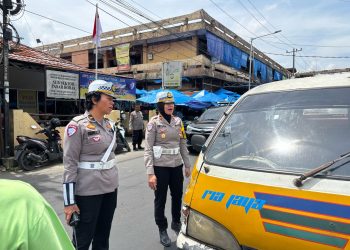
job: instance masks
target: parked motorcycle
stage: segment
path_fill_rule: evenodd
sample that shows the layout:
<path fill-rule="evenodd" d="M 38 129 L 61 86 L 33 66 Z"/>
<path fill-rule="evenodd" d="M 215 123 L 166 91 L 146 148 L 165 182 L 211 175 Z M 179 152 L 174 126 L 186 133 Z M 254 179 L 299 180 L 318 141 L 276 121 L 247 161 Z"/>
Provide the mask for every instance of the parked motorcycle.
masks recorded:
<path fill-rule="evenodd" d="M 126 119 L 126 115 L 122 110 L 121 114 L 121 118 L 120 120 L 116 122 L 116 129 L 117 131 L 116 136 L 116 140 L 117 146 L 115 150 L 115 154 L 117 154 L 125 151 L 130 152 L 131 150 L 129 145 L 126 139 L 126 131 L 123 125 L 123 121 Z"/>
<path fill-rule="evenodd" d="M 62 162 L 63 156 L 63 151 L 61 145 L 61 138 L 57 129 L 56 128 L 60 125 L 60 120 L 57 118 L 52 118 L 44 128 L 35 134 L 44 134 L 47 136 L 47 140 L 43 139 L 33 138 L 26 136 L 17 136 L 16 139 L 18 141 L 19 145 L 15 147 L 15 159 L 18 163 L 21 168 L 28 171 L 32 170 L 35 168 L 40 167 L 50 162 L 57 161 Z"/>

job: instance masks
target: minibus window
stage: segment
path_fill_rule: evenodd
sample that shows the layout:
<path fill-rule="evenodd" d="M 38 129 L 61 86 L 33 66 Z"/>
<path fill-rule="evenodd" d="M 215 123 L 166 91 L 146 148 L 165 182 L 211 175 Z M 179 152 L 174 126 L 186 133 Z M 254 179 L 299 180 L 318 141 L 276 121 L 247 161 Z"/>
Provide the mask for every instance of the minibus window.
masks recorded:
<path fill-rule="evenodd" d="M 325 89 L 302 90 L 283 92 L 274 92 L 248 96 L 232 111 L 225 123 L 209 145 L 205 155 L 205 161 L 220 166 L 249 169 L 300 174 L 321 164 L 332 160 L 345 152 L 350 151 L 350 94 L 350 88 L 331 88 Z M 339 161 L 339 167 L 332 167 L 332 171 L 323 172 L 320 174 L 335 177 L 350 177 L 350 163 L 343 164 Z"/>

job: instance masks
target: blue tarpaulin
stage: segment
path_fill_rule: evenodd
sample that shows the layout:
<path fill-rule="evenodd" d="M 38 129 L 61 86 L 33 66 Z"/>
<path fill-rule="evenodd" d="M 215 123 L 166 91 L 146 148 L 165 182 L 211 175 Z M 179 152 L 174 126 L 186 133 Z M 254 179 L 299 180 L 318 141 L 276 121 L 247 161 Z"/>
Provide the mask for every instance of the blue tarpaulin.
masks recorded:
<path fill-rule="evenodd" d="M 180 104 L 180 106 L 186 106 L 192 109 L 205 109 L 211 106 L 211 104 L 210 103 L 206 103 L 195 100 L 192 100 L 184 104 Z"/>
<path fill-rule="evenodd" d="M 241 68 L 242 52 L 241 50 L 228 43 L 222 39 L 216 36 L 209 32 L 206 33 L 207 43 L 207 48 L 210 55 L 221 63 L 230 66 L 234 68 L 239 69 Z"/>
<path fill-rule="evenodd" d="M 272 82 L 273 80 L 273 75 L 272 68 L 267 66 L 267 82 Z"/>
<path fill-rule="evenodd" d="M 207 91 L 207 90 L 203 90 L 199 92 L 192 95 L 191 97 L 196 99 L 200 97 L 204 96 L 210 93 L 210 92 Z"/>
<path fill-rule="evenodd" d="M 238 100 L 239 97 L 235 96 L 228 96 L 224 99 L 226 102 L 233 103 Z"/>
<path fill-rule="evenodd" d="M 155 104 L 156 102 L 156 94 L 152 93 L 154 94 L 150 94 L 150 93 L 140 98 L 136 99 L 136 101 L 141 102 L 142 102 L 150 104 Z"/>
<path fill-rule="evenodd" d="M 136 95 L 144 95 L 148 93 L 146 90 L 142 89 L 143 90 L 137 89 L 136 90 Z"/>
<path fill-rule="evenodd" d="M 167 89 L 166 91 L 168 91 L 172 92 L 173 96 L 174 96 L 175 104 L 184 104 L 194 99 L 184 94 L 179 91 L 171 89 Z M 143 102 L 151 104 L 155 104 L 156 102 L 156 96 L 158 92 L 164 91 L 166 90 L 160 89 L 156 90 L 153 90 L 148 92 L 148 94 L 142 97 L 137 99 L 137 101 Z"/>
<path fill-rule="evenodd" d="M 229 66 L 239 70 L 243 67 L 246 68 L 248 67 L 248 63 L 249 55 L 238 48 L 209 32 L 206 32 L 207 44 L 207 49 L 213 61 L 217 61 L 218 62 Z M 263 83 L 272 81 L 272 75 L 271 68 L 264 63 L 254 58 L 254 74 L 255 78 L 259 78 Z M 282 75 L 280 78 L 282 79 Z"/>
<path fill-rule="evenodd" d="M 267 81 L 267 66 L 265 64 L 261 63 L 261 69 L 260 67 L 261 77 L 261 82 L 266 83 Z"/>
<path fill-rule="evenodd" d="M 223 98 L 213 93 L 209 92 L 209 93 L 203 96 L 196 98 L 195 99 L 199 101 L 204 102 L 210 103 L 214 105 L 216 105 L 218 101 L 219 102 L 223 100 Z"/>
<path fill-rule="evenodd" d="M 242 53 L 240 63 L 241 67 L 248 68 L 247 62 L 248 64 L 248 59 L 249 55 L 247 53 L 243 52 Z"/>
<path fill-rule="evenodd" d="M 282 79 L 282 74 L 279 72 L 275 70 L 274 71 L 274 76 L 273 77 L 275 81 L 283 80 Z"/>
<path fill-rule="evenodd" d="M 223 93 L 222 93 L 217 96 L 219 96 L 226 101 L 237 100 L 240 96 L 239 94 L 233 95 L 227 95 Z"/>
<path fill-rule="evenodd" d="M 223 88 L 221 88 L 215 92 L 214 93 L 218 95 L 224 94 L 227 95 L 234 95 L 239 97 L 240 95 L 235 92 L 230 91 Z"/>
<path fill-rule="evenodd" d="M 254 63 L 253 67 L 254 71 L 254 77 L 256 78 L 260 78 L 261 76 L 261 62 L 259 60 L 255 59 L 254 58 Z"/>

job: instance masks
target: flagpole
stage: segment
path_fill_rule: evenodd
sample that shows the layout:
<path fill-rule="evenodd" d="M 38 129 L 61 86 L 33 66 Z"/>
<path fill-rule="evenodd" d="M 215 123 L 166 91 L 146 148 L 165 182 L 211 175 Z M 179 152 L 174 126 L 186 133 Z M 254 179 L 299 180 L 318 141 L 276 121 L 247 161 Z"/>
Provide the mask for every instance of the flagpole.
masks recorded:
<path fill-rule="evenodd" d="M 96 73 L 95 71 L 96 76 L 95 74 L 95 80 L 97 80 L 98 76 L 98 70 L 97 72 L 98 66 L 98 46 L 96 43 L 96 50 L 95 55 L 96 53 L 95 64 L 96 65 L 95 69 Z"/>
<path fill-rule="evenodd" d="M 98 76 L 97 70 L 98 68 L 98 43 L 96 40 L 95 46 L 96 44 L 96 49 L 95 56 L 96 54 L 95 63 L 95 72 L 96 70 L 95 75 L 95 80 L 97 80 Z M 96 13 L 98 10 L 98 5 L 96 2 Z"/>

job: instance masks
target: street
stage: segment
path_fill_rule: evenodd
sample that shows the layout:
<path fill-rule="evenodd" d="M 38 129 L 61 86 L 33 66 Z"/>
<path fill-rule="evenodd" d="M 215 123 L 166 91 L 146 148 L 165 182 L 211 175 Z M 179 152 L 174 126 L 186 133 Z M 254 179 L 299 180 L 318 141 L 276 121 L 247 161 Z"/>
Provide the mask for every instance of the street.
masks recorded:
<path fill-rule="evenodd" d="M 158 230 L 154 222 L 153 209 L 153 193 L 147 186 L 145 169 L 143 162 L 143 150 L 136 152 L 125 153 L 117 156 L 118 163 L 120 184 L 118 192 L 118 203 L 117 208 L 113 222 L 110 239 L 110 250 L 137 249 L 150 249 L 155 250 L 160 249 L 176 249 L 176 236 L 169 226 L 168 233 L 173 242 L 171 247 L 164 248 L 159 242 Z M 54 208 L 70 236 L 72 230 L 64 222 L 62 191 L 62 179 L 63 164 L 59 164 L 30 172 L 22 172 L 18 173 L 10 172 L 1 172 L 0 177 L 10 179 L 18 179 L 32 184 L 46 199 Z M 170 196 L 168 193 L 168 199 L 166 209 L 166 214 L 169 224 L 171 223 L 170 202 Z M 192 164 L 194 163 L 196 156 L 192 155 L 190 157 Z M 188 184 L 185 180 L 184 187 Z"/>

